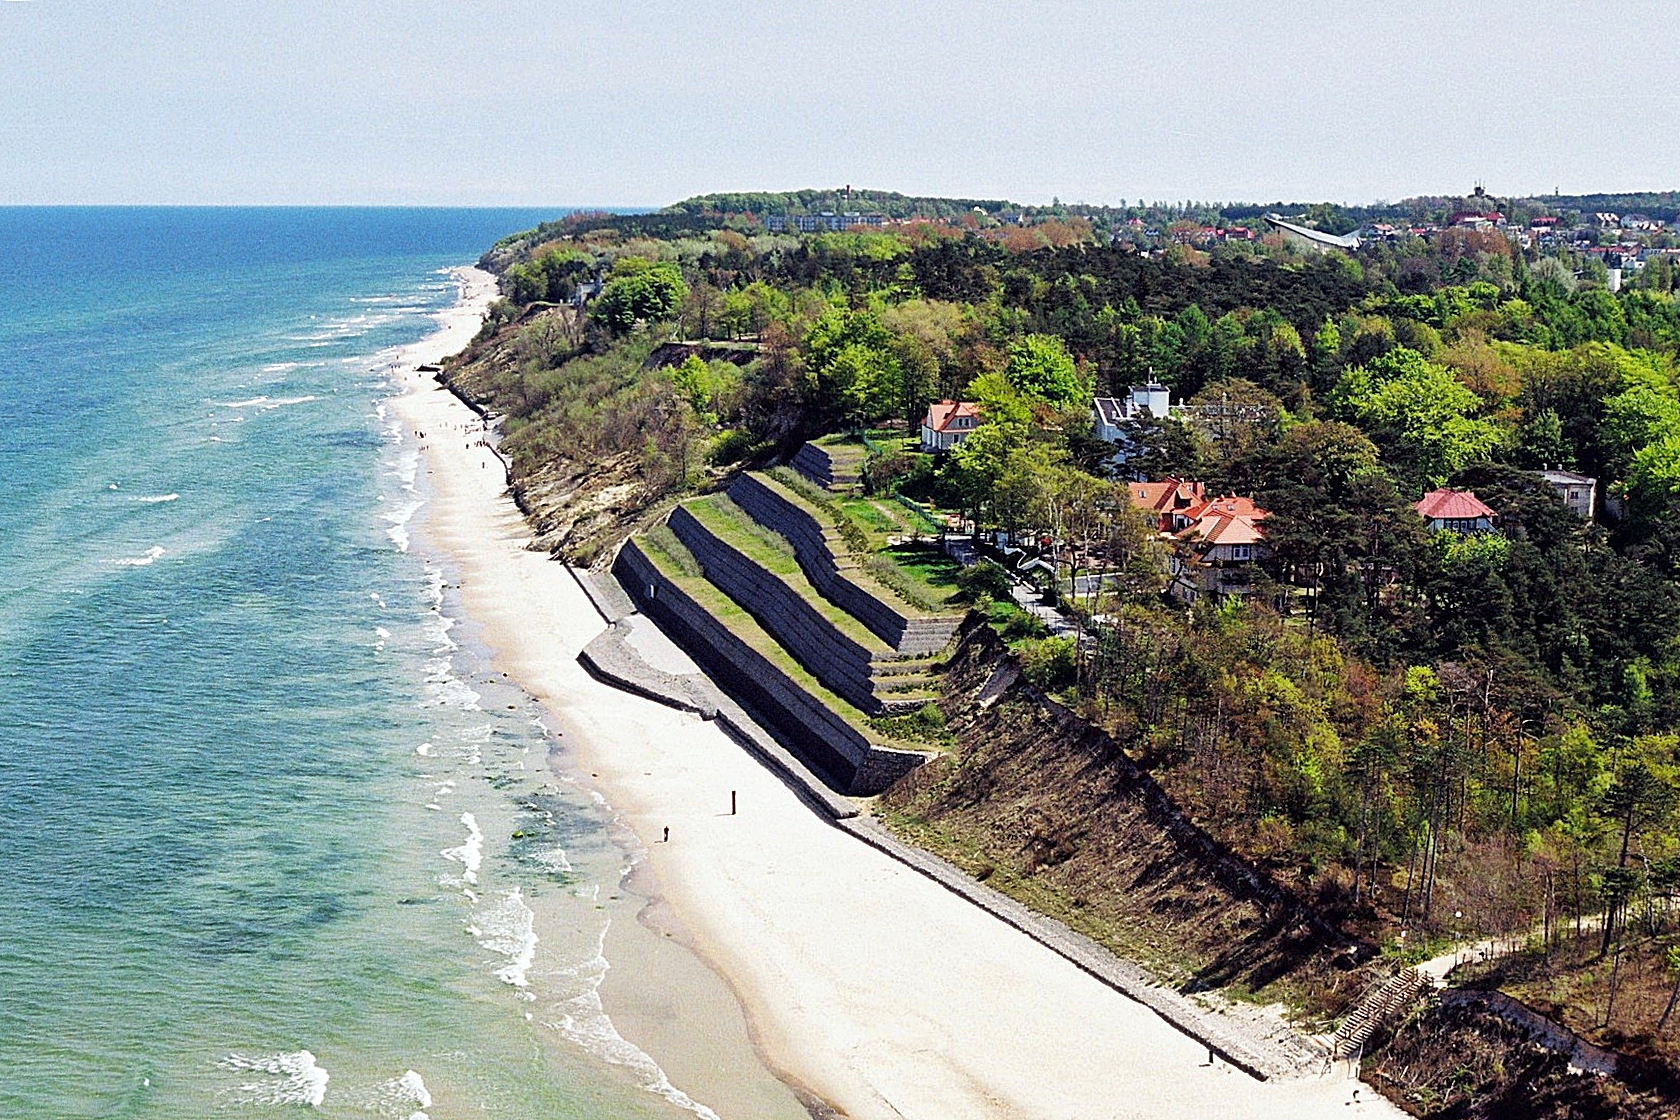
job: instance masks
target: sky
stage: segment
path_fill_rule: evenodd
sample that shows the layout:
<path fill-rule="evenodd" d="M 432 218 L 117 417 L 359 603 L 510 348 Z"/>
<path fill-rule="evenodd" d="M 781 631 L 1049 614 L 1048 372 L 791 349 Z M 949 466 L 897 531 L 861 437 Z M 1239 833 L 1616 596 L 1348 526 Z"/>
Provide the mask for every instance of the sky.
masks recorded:
<path fill-rule="evenodd" d="M 1680 9 L 1668 0 L 1475 0 L 1395 2 L 1191 0 L 1019 3 L 854 0 L 850 5 L 709 0 L 335 0 L 0 0 L 0 204 L 660 205 L 701 192 L 855 186 L 918 194 L 1049 202 L 1330 200 L 1357 203 L 1469 191 L 1478 181 L 1496 195 L 1680 188 Z"/>

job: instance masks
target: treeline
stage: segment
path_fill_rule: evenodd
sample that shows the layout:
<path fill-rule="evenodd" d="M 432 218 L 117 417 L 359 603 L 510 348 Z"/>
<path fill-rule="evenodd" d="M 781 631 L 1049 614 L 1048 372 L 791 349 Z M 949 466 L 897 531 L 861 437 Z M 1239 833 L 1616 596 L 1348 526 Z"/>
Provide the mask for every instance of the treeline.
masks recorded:
<path fill-rule="evenodd" d="M 958 199 L 907 196 L 897 192 L 843 188 L 832 188 L 777 192 L 745 192 L 705 194 L 680 201 L 666 208 L 667 212 L 718 217 L 727 214 L 750 214 L 761 216 L 774 214 L 809 215 L 829 211 L 837 213 L 852 212 L 877 214 L 896 219 L 921 218 L 958 218 L 968 216 L 977 210 L 988 215 L 1022 208 L 1003 200 Z"/>

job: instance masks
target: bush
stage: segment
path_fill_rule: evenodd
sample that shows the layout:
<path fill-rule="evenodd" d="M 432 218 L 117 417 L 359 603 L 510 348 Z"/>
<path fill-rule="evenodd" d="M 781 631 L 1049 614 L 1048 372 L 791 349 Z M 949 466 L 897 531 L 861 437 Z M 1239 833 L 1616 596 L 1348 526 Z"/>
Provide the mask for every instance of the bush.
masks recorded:
<path fill-rule="evenodd" d="M 992 602 L 987 611 L 989 621 L 1007 641 L 1013 642 L 1023 639 L 1036 639 L 1046 637 L 1049 630 L 1037 617 L 1023 609 L 1011 600 Z"/>
<path fill-rule="evenodd" d="M 882 734 L 902 740 L 925 743 L 937 747 L 955 746 L 955 737 L 947 729 L 944 715 L 935 702 L 930 701 L 916 712 L 900 716 L 876 717 L 869 720 L 870 727 Z"/>
<path fill-rule="evenodd" d="M 708 449 L 707 456 L 709 463 L 718 466 L 726 466 L 749 458 L 758 447 L 751 433 L 743 429 L 731 429 L 721 433 Z"/>
<path fill-rule="evenodd" d="M 864 465 L 863 476 L 867 491 L 872 494 L 886 494 L 892 491 L 895 483 L 912 472 L 921 457 L 899 449 L 888 449 L 870 456 Z"/>
<path fill-rule="evenodd" d="M 1072 686 L 1076 681 L 1075 641 L 1069 637 L 1050 637 L 1024 643 L 1018 650 L 1024 676 L 1033 683 L 1049 691 L 1057 691 Z"/>
<path fill-rule="evenodd" d="M 871 552 L 871 543 L 867 532 L 844 511 L 832 503 L 828 508 L 834 519 L 835 524 L 848 550 L 854 554 L 865 554 Z"/>
<path fill-rule="evenodd" d="M 1011 597 L 1013 583 L 1008 573 L 1000 566 L 989 560 L 982 560 L 977 563 L 966 567 L 956 575 L 956 581 L 961 597 L 966 601 L 974 602 L 983 594 L 996 601 L 1008 601 Z"/>

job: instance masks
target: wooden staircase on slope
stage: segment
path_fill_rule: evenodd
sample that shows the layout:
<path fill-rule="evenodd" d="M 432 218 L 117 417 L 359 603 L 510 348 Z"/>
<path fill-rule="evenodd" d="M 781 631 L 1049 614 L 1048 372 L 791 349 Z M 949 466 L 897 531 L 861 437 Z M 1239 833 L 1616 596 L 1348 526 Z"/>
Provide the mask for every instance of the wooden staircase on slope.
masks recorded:
<path fill-rule="evenodd" d="M 1368 993 L 1344 1020 L 1333 1035 L 1330 1046 L 1330 1056 L 1334 1059 L 1357 1057 L 1376 1030 L 1411 1003 L 1423 989 L 1431 986 L 1431 981 L 1415 968 L 1405 968 L 1394 974 Z"/>

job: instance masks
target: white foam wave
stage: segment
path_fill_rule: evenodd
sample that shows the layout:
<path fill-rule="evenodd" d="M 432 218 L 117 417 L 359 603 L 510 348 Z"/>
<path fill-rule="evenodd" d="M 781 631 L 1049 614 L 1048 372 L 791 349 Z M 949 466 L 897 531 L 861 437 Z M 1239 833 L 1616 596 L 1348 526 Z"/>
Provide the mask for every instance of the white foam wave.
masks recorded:
<path fill-rule="evenodd" d="M 407 1120 L 430 1120 L 424 1110 L 432 1105 L 432 1098 L 420 1074 L 412 1069 L 406 1071 L 401 1077 L 380 1086 L 379 1108 L 381 1112 L 393 1117 L 407 1115 Z"/>
<path fill-rule="evenodd" d="M 408 552 L 410 540 L 406 525 L 424 504 L 419 501 L 413 501 L 396 510 L 382 515 L 385 520 L 391 523 L 391 527 L 387 530 L 387 535 L 395 545 L 399 552 Z"/>
<path fill-rule="evenodd" d="M 476 883 L 483 856 L 483 834 L 471 812 L 463 812 L 460 818 L 461 823 L 468 828 L 468 836 L 464 843 L 458 847 L 443 850 L 440 854 L 445 858 L 463 866 L 462 880 L 469 884 Z"/>
<path fill-rule="evenodd" d="M 430 1120 L 424 1109 L 431 1107 L 432 1098 L 420 1074 L 410 1068 L 401 1076 L 371 1086 L 335 1091 L 335 1105 L 337 1109 L 351 1109 L 395 1120 Z"/>
<path fill-rule="evenodd" d="M 155 504 L 173 502 L 179 500 L 180 495 L 177 493 L 170 493 L 165 495 L 147 496 L 138 496 L 130 499 L 136 502 L 144 504 Z"/>
<path fill-rule="evenodd" d="M 561 847 L 557 846 L 551 850 L 534 854 L 531 858 L 536 863 L 552 873 L 570 874 L 575 870 L 568 858 L 566 851 Z"/>
<path fill-rule="evenodd" d="M 491 903 L 481 907 L 474 913 L 472 931 L 480 946 L 509 958 L 508 963 L 494 973 L 497 978 L 522 992 L 528 991 L 528 971 L 534 960 L 539 939 L 534 930 L 535 914 L 525 902 L 519 889 L 515 888 Z"/>
<path fill-rule="evenodd" d="M 230 409 L 257 408 L 263 411 L 289 406 L 311 402 L 317 399 L 314 395 L 280 398 L 270 398 L 264 394 L 247 400 L 236 402 L 226 402 L 221 406 Z"/>
<path fill-rule="evenodd" d="M 445 677 L 429 681 L 426 686 L 432 705 L 466 711 L 478 711 L 482 710 L 478 702 L 481 698 L 480 694 L 455 677 Z"/>
<path fill-rule="evenodd" d="M 231 1053 L 222 1063 L 223 1068 L 243 1072 L 253 1072 L 268 1075 L 262 1079 L 242 1084 L 232 1095 L 233 1103 L 255 1105 L 286 1105 L 301 1104 L 316 1108 L 322 1105 L 329 1080 L 329 1073 L 318 1064 L 314 1055 L 308 1049 L 294 1052 L 254 1058 Z"/>
<path fill-rule="evenodd" d="M 622 1037 L 602 1007 L 598 987 L 610 966 L 600 950 L 606 931 L 603 927 L 596 957 L 578 971 L 588 986 L 586 990 L 564 1002 L 560 1020 L 549 1025 L 563 1036 L 599 1059 L 626 1068 L 634 1074 L 640 1087 L 705 1120 L 722 1120 L 715 1112 L 673 1085 L 661 1067 L 644 1051 Z"/>
<path fill-rule="evenodd" d="M 161 546 L 152 546 L 141 557 L 119 558 L 113 562 L 118 565 L 123 566 L 145 567 L 152 564 L 166 552 Z"/>
<path fill-rule="evenodd" d="M 415 750 L 416 754 L 422 757 L 431 757 L 433 746 L 430 742 L 426 742 L 417 746 Z"/>

